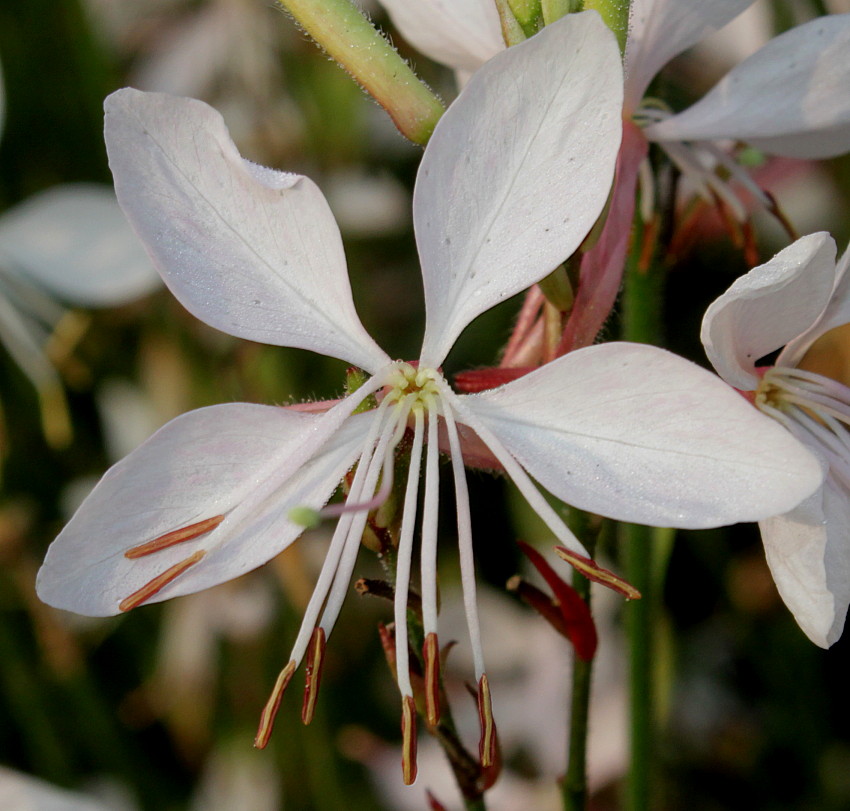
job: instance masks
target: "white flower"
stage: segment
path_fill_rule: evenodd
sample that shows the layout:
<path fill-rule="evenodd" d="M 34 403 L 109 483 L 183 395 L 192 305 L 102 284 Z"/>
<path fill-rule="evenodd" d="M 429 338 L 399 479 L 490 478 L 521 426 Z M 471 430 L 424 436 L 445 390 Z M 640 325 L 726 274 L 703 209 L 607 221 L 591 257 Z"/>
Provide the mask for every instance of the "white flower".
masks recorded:
<path fill-rule="evenodd" d="M 341 517 L 290 658 L 261 721 L 258 743 L 264 745 L 283 690 L 306 653 L 312 705 L 324 646 L 344 600 L 369 509 L 384 499 L 391 480 L 395 447 L 411 422 L 413 437 L 400 534 L 395 599 L 397 674 L 403 698 L 406 780 L 413 780 L 413 698 L 409 675 L 406 611 L 422 458 L 425 469 L 421 527 L 421 580 L 429 720 L 437 718 L 437 601 L 438 431 L 445 431 L 451 452 L 464 598 L 483 718 L 482 762 L 492 761 L 494 737 L 476 608 L 469 507 L 459 432 L 474 431 L 561 543 L 580 554 L 585 552 L 531 480 L 582 509 L 629 521 L 685 527 L 702 527 L 766 517 L 792 508 L 820 485 L 821 468 L 802 446 L 714 376 L 660 349 L 613 343 L 572 353 L 504 387 L 477 395 L 458 396 L 444 379 L 439 367 L 459 334 L 477 315 L 542 278 L 580 244 L 606 201 L 620 140 L 621 68 L 616 43 L 596 14 L 572 15 L 528 42 L 499 55 L 479 71 L 439 123 L 422 159 L 414 194 L 413 215 L 425 291 L 426 329 L 418 365 L 390 359 L 365 332 L 354 311 L 339 232 L 322 195 L 310 179 L 253 165 L 239 157 L 219 114 L 200 102 L 124 89 L 106 102 L 106 139 L 118 197 L 171 290 L 191 312 L 222 331 L 261 342 L 306 348 L 357 364 L 371 376 L 360 388 L 321 415 L 250 404 L 222 405 L 191 412 L 174 420 L 107 473 L 50 549 L 37 581 L 40 597 L 51 604 L 90 615 L 108 615 L 217 584 L 265 563 L 304 531 L 295 518 L 322 510 L 346 472 L 357 463 L 346 504 L 323 509 Z M 378 407 L 354 414 L 370 395 L 384 392 Z"/>
<path fill-rule="evenodd" d="M 842 381 L 848 381 L 846 349 L 841 349 L 847 335 L 837 331 L 850 322 L 850 277 L 847 272 L 850 252 L 835 266 L 835 243 L 825 232 L 803 237 L 738 280 L 706 312 L 701 336 L 711 362 L 727 383 L 754 394 L 755 405 L 781 423 L 821 458 L 829 471 L 822 487 L 790 513 L 760 521 L 767 561 L 781 595 L 809 639 L 825 648 L 841 636 L 850 596 L 850 389 Z M 783 347 L 773 367 L 758 367 L 756 362 Z"/>
<path fill-rule="evenodd" d="M 846 57 L 850 43 L 850 14 L 823 16 L 776 37 L 728 73 L 703 99 L 675 116 L 653 102 L 643 105 L 643 98 L 654 76 L 672 59 L 729 22 L 750 6 L 754 0 L 632 0 L 625 60 L 624 114 L 642 123 L 645 137 L 660 144 L 674 161 L 695 183 L 698 190 L 710 199 L 710 190 L 719 194 L 743 217 L 742 205 L 714 171 L 717 165 L 726 168 L 765 204 L 769 200 L 715 141 L 741 140 L 770 154 L 806 158 L 823 158 L 842 154 L 850 150 L 850 61 Z M 426 55 L 459 71 L 472 72 L 504 46 L 495 5 L 491 0 L 381 0 L 401 34 Z"/>

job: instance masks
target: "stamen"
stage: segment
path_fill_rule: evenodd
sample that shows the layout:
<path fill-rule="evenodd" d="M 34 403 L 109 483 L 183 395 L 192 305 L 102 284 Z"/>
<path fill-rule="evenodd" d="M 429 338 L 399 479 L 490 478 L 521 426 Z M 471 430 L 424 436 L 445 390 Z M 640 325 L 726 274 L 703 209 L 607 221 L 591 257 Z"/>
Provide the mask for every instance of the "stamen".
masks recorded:
<path fill-rule="evenodd" d="M 410 681 L 407 616 L 409 588 L 413 549 L 413 541 L 416 518 L 420 472 L 424 433 L 424 417 L 422 409 L 416 409 L 415 414 L 414 440 L 412 445 L 405 493 L 397 558 L 394 607 L 394 614 L 396 641 L 397 682 L 402 695 L 412 695 L 412 687 Z"/>
<path fill-rule="evenodd" d="M 221 514 L 166 533 L 152 540 L 126 550 L 124 556 L 129 559 L 134 559 L 146 556 L 186 541 L 192 540 L 209 532 L 220 524 L 224 520 L 225 516 Z"/>
<path fill-rule="evenodd" d="M 401 731 L 402 729 L 402 764 L 403 780 L 405 785 L 410 785 L 415 781 L 417 774 L 417 759 L 416 712 L 413 697 L 409 695 L 403 697 Z"/>
<path fill-rule="evenodd" d="M 270 738 L 277 713 L 284 693 L 297 667 L 296 661 L 291 660 L 279 674 L 272 692 L 262 712 L 254 743 L 255 748 L 262 749 L 266 747 Z"/>
<path fill-rule="evenodd" d="M 604 585 L 622 595 L 627 599 L 641 599 L 641 593 L 632 585 L 609 570 L 599 566 L 593 559 L 578 554 L 563 547 L 556 546 L 555 550 L 558 555 L 591 581 Z"/>
<path fill-rule="evenodd" d="M 198 563 L 206 555 L 206 550 L 198 550 L 187 558 L 173 565 L 142 587 L 120 602 L 118 607 L 120 611 L 126 612 L 136 607 L 151 598 L 191 567 Z"/>
<path fill-rule="evenodd" d="M 331 586 L 327 594 L 327 599 L 320 623 L 328 636 L 338 616 L 347 593 L 355 564 L 368 514 L 364 511 L 352 514 L 344 514 L 341 519 L 341 523 L 348 518 L 347 531 Z M 392 444 L 397 435 L 399 442 L 403 434 L 402 430 L 399 434 L 397 422 L 393 433 L 393 423 L 401 420 L 406 428 L 408 414 L 412 403 L 408 403 L 401 411 L 395 411 L 381 426 L 381 437 L 368 465 L 367 474 L 361 490 L 356 495 L 353 489 L 349 497 L 358 500 L 364 492 L 374 492 L 380 470 L 387 459 L 392 460 L 394 447 Z"/>
<path fill-rule="evenodd" d="M 425 684 L 425 698 L 426 716 L 428 724 L 434 728 L 439 722 L 440 718 L 439 685 L 440 669 L 440 654 L 437 633 L 428 633 L 425 638 L 422 651 L 425 668 L 424 680 Z"/>
<path fill-rule="evenodd" d="M 502 443 L 447 385 L 443 383 L 441 387 L 446 414 L 446 422 L 448 427 L 450 406 L 457 411 L 464 424 L 471 428 L 487 446 L 531 507 L 550 529 L 559 541 L 581 555 L 586 554 L 586 550 L 545 499 L 523 468 Z M 453 458 L 456 451 L 453 445 L 451 451 Z M 460 453 L 459 440 L 456 453 Z M 449 436 L 451 445 L 451 431 Z"/>
<path fill-rule="evenodd" d="M 305 688 L 302 709 L 302 722 L 306 725 L 312 721 L 321 680 L 326 642 L 325 632 L 321 627 L 317 627 L 314 631 L 308 651 L 305 668 Z"/>
<path fill-rule="evenodd" d="M 362 519 L 364 526 L 366 514 L 350 513 L 342 515 L 338 522 L 312 595 L 303 615 L 302 622 L 292 650 L 291 658 L 299 663 L 308 646 L 321 610 L 332 587 L 345 550 L 352 524 L 358 519 Z M 388 405 L 385 398 L 379 406 L 374 421 L 362 446 L 363 450 L 356 468 L 349 495 L 350 499 L 358 500 L 369 485 L 368 478 L 369 471 L 374 467 L 372 463 L 375 456 L 381 453 L 380 445 L 376 448 L 375 443 L 386 422 Z"/>
<path fill-rule="evenodd" d="M 421 536 L 420 572 L 422 603 L 423 629 L 426 635 L 437 632 L 437 604 L 438 600 L 437 581 L 437 563 L 439 500 L 439 460 L 438 431 L 439 423 L 435 407 L 430 410 L 428 418 L 428 430 L 424 497 Z"/>
<path fill-rule="evenodd" d="M 480 679 L 484 671 L 483 656 L 477 603 L 471 521 L 468 490 L 459 437 L 454 414 L 451 405 L 443 398 L 443 411 L 450 447 L 451 463 L 454 476 L 459 558 L 464 606 L 470 638 L 476 677 Z M 443 393 L 450 392 L 447 385 L 442 384 Z"/>
<path fill-rule="evenodd" d="M 479 680 L 477 698 L 481 735 L 479 743 L 479 754 L 482 767 L 486 769 L 492 766 L 496 760 L 497 733 L 493 717 L 491 697 L 488 679 L 486 674 L 482 674 Z"/>

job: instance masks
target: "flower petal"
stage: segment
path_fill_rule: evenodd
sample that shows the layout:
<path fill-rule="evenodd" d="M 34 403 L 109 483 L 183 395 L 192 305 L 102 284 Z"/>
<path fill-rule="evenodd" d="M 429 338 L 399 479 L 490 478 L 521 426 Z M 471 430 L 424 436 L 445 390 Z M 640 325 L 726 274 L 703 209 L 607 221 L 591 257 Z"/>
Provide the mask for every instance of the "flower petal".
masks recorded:
<path fill-rule="evenodd" d="M 788 343 L 777 359 L 777 365 L 797 366 L 812 345 L 827 332 L 850 323 L 850 272 L 850 250 L 846 250 L 835 268 L 835 284 L 828 304 L 816 322 L 804 333 Z M 825 349 L 837 359 L 833 346 Z M 844 380 L 842 375 L 834 375 L 835 379 Z M 845 354 L 842 347 L 841 358 Z"/>
<path fill-rule="evenodd" d="M 850 599 L 850 525 L 847 493 L 839 490 L 828 479 L 825 486 L 791 512 L 761 521 L 760 526 L 768 564 L 781 596 L 803 631 L 817 645 L 828 648 L 841 636 Z"/>
<path fill-rule="evenodd" d="M 835 244 L 828 234 L 821 232 L 800 238 L 768 261 L 736 280 L 727 291 L 710 305 L 703 319 L 701 337 L 707 356 L 720 375 L 731 385 L 743 390 L 755 390 L 759 379 L 755 371 L 756 362 L 807 330 L 818 318 L 828 302 L 834 283 Z"/>
<path fill-rule="evenodd" d="M 111 189 L 104 186 L 80 183 L 54 186 L 32 197 L 0 217 L 0 262 L 8 271 L 35 281 L 52 294 L 71 304 L 79 306 L 113 306 L 131 301 L 155 290 L 161 282 L 139 240 L 128 225 Z"/>
<path fill-rule="evenodd" d="M 354 310 L 339 231 L 322 193 L 308 178 L 267 169 L 241 159 L 219 114 L 202 102 L 124 88 L 108 97 L 105 104 L 107 150 L 120 204 L 140 236 L 169 288 L 194 315 L 220 330 L 258 342 L 304 348 L 337 357 L 373 372 L 389 360 L 363 329 Z"/>
<path fill-rule="evenodd" d="M 268 561 L 295 540 L 305 529 L 287 517 L 292 507 L 322 508 L 349 467 L 354 463 L 374 411 L 350 417 L 339 430 L 333 413 L 317 416 L 269 406 L 230 404 L 200 409 L 178 417 L 107 472 L 51 546 L 36 582 L 40 598 L 51 605 L 96 617 L 119 613 L 118 603 L 197 549 L 206 549 L 205 558 L 150 599 L 149 603 L 200 590 L 236 577 Z M 164 534 L 223 514 L 226 518 L 206 535 L 130 560 L 123 553 Z M 291 458 L 306 440 L 316 443 L 328 439 L 306 464 L 293 468 Z"/>
<path fill-rule="evenodd" d="M 525 42 L 498 54 L 480 69 L 437 125 L 421 163 L 414 194 L 414 220 L 423 273 L 427 316 L 422 362 L 437 368 L 462 329 L 479 314 L 544 277 L 576 249 L 600 213 L 608 195 L 621 136 L 622 69 L 615 39 L 594 11 L 564 17 Z"/>
<path fill-rule="evenodd" d="M 772 154 L 803 158 L 823 158 L 850 152 L 850 63 L 846 55 L 850 49 L 850 14 L 825 16 L 795 28 L 775 38 L 731 71 L 701 100 L 683 112 L 645 129 L 648 138 L 658 141 L 705 140 L 731 138 L 741 140 Z"/>
<path fill-rule="evenodd" d="M 632 113 L 641 100 L 652 79 L 672 58 L 686 50 L 742 13 L 755 0 L 711 0 L 707 2 L 689 2 L 681 0 L 632 0 L 630 15 L 630 26 L 626 49 L 626 112 Z"/>
<path fill-rule="evenodd" d="M 473 72 L 494 55 L 505 48 L 499 16 L 493 0 L 379 0 L 388 12 L 393 23 L 405 39 L 421 52 L 437 62 L 458 70 Z"/>
<path fill-rule="evenodd" d="M 689 362 L 657 348 L 637 344 L 611 343 L 575 351 L 501 388 L 463 398 L 465 402 L 539 483 L 561 499 L 579 508 L 621 520 L 662 526 L 700 528 L 753 520 L 787 511 L 811 493 L 822 481 L 821 467 L 813 456 L 783 428 L 764 416 L 716 377 Z"/>

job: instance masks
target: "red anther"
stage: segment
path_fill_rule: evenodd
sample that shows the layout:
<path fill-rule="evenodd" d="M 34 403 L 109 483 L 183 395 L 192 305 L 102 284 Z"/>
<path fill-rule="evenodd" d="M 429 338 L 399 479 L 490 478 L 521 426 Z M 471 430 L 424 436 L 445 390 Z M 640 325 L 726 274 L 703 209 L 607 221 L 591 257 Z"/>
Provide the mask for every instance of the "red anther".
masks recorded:
<path fill-rule="evenodd" d="M 497 755 L 496 751 L 497 743 L 496 729 L 493 717 L 492 706 L 489 684 L 486 674 L 482 674 L 478 684 L 477 700 L 481 733 L 479 743 L 479 754 L 481 765 L 484 769 L 490 768 L 496 761 Z"/>
<path fill-rule="evenodd" d="M 563 547 L 556 546 L 555 550 L 558 555 L 590 580 L 605 585 L 628 599 L 641 599 L 641 594 L 635 587 L 609 570 L 599 566 L 596 562 L 591 559 L 575 553 Z"/>
<path fill-rule="evenodd" d="M 302 710 L 302 720 L 303 724 L 309 724 L 312 720 L 320 686 L 326 641 L 325 630 L 318 626 L 314 630 L 307 653 L 305 669 L 305 686 Z"/>
<path fill-rule="evenodd" d="M 169 532 L 143 544 L 131 548 L 124 552 L 124 556 L 129 559 L 133 559 L 145 556 L 198 537 L 209 532 L 220 524 L 224 519 L 225 515 L 218 515 Z"/>
<path fill-rule="evenodd" d="M 402 762 L 403 780 L 405 785 L 410 785 L 415 781 L 417 774 L 417 745 L 416 722 L 416 711 L 413 696 L 403 696 L 401 729 L 402 733 Z"/>
<path fill-rule="evenodd" d="M 277 713 L 284 693 L 296 669 L 296 662 L 292 659 L 279 674 L 271 694 L 262 712 L 258 728 L 254 741 L 255 748 L 262 749 L 266 747 L 270 738 Z"/>
<path fill-rule="evenodd" d="M 173 565 L 119 603 L 119 611 L 126 612 L 147 601 L 188 569 L 199 562 L 206 555 L 206 550 L 198 550 L 187 558 Z"/>
<path fill-rule="evenodd" d="M 439 683 L 440 671 L 440 655 L 437 634 L 432 632 L 426 635 L 423 647 L 423 657 L 425 668 L 424 678 L 426 718 L 429 725 L 434 728 L 439 722 L 440 718 Z"/>

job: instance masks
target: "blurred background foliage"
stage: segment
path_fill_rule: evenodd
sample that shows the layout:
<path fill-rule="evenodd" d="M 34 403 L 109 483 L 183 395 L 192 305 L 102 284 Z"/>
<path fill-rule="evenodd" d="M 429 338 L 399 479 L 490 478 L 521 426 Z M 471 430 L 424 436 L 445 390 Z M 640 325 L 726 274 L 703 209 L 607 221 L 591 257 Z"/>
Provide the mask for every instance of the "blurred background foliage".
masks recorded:
<path fill-rule="evenodd" d="M 89 310 L 73 338 L 57 336 L 52 354 L 66 391 L 73 435 L 64 448 L 45 440 L 36 391 L 8 354 L 0 350 L 2 481 L 0 493 L 0 765 L 93 797 L 91 808 L 163 811 L 425 808 L 428 785 L 449 805 L 451 796 L 425 748 L 418 784 L 402 792 L 398 750 L 398 698 L 376 634 L 377 621 L 391 621 L 390 605 L 351 595 L 328 650 L 321 700 L 312 726 L 301 726 L 297 687 L 287 697 L 268 751 L 250 747 L 260 709 L 286 657 L 322 558 L 325 533 L 315 531 L 263 569 L 217 589 L 108 620 L 85 620 L 46 608 L 34 595 L 34 575 L 48 544 L 92 481 L 163 422 L 193 407 L 228 401 L 278 403 L 338 396 L 345 376 L 343 364 L 299 351 L 250 344 L 216 332 L 192 318 L 163 290 L 121 306 Z M 5 90 L 5 124 L 0 145 L 0 215 L 44 188 L 73 181 L 110 183 L 102 137 L 102 98 L 124 84 L 199 97 L 220 108 L 243 155 L 257 162 L 310 175 L 326 193 L 341 224 L 360 318 L 394 357 L 415 358 L 422 324 L 422 298 L 410 221 L 410 195 L 421 150 L 399 137 L 386 117 L 278 11 L 261 0 L 13 0 L 0 4 L 0 52 Z M 693 809 L 850 809 L 850 639 L 822 652 L 807 641 L 776 595 L 754 525 L 679 534 L 671 546 L 662 655 L 663 769 L 665 807 Z M 564 642 L 504 590 L 505 581 L 523 566 L 513 541 L 520 536 L 547 549 L 547 539 L 498 479 L 470 474 L 488 662 L 504 681 L 493 689 L 497 718 L 504 717 L 507 770 L 491 808 L 558 808 L 554 780 L 562 767 L 570 655 Z M 668 347 L 704 365 L 697 329 L 706 306 L 747 268 L 740 248 L 706 207 L 681 234 L 671 259 L 665 325 Z M 597 674 L 591 765 L 595 809 L 615 809 L 624 768 L 623 682 L 618 604 L 599 600 L 603 644 Z M 758 168 L 801 232 L 830 229 L 842 247 L 849 238 L 850 158 L 817 164 L 786 161 Z M 759 4 L 749 23 L 678 60 L 664 76 L 666 98 L 695 99 L 727 65 L 771 34 L 820 12 L 849 10 L 811 0 L 778 0 Z M 509 333 L 516 300 L 482 317 L 469 329 L 447 363 L 447 373 L 494 362 Z M 454 95 L 453 77 L 414 53 L 396 36 L 397 46 L 446 100 Z M 441 562 L 444 610 L 450 615 L 457 569 L 449 526 Z M 756 225 L 762 259 L 784 244 L 776 225 L 761 216 Z M 459 708 L 474 709 L 460 686 L 469 676 L 460 631 L 455 679 Z M 377 564 L 364 552 L 357 575 L 376 575 Z M 605 531 L 604 554 L 617 561 L 612 532 Z M 381 10 L 370 5 L 375 21 L 390 29 Z M 617 336 L 616 313 L 605 336 Z"/>

